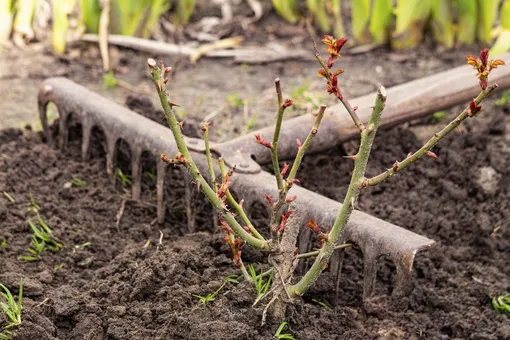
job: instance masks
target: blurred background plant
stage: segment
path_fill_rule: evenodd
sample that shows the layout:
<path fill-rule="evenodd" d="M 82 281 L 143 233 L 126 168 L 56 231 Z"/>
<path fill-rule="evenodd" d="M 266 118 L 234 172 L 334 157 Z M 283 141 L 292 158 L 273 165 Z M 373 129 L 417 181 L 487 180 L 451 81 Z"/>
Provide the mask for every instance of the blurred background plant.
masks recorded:
<path fill-rule="evenodd" d="M 308 28 L 313 27 L 321 33 L 352 37 L 353 42 L 358 45 L 389 45 L 397 51 L 415 47 L 421 43 L 426 36 L 432 37 L 438 45 L 448 49 L 467 44 L 479 43 L 484 46 L 494 44 L 490 54 L 495 55 L 510 50 L 510 0 L 236 0 L 243 6 L 252 6 L 256 2 L 259 8 L 273 9 L 285 22 L 298 25 L 312 24 Z M 147 38 L 152 36 L 160 21 L 162 15 L 175 27 L 181 27 L 189 22 L 197 6 L 197 0 L 0 0 L 0 45 L 7 45 L 10 41 L 19 46 L 38 38 L 34 34 L 33 26 L 39 11 L 48 12 L 53 33 L 52 38 L 54 50 L 59 55 L 65 51 L 71 25 L 78 33 L 100 33 L 102 11 L 107 10 L 105 24 L 108 33 Z M 223 4 L 234 0 L 214 1 L 214 3 Z M 75 18 L 73 23 L 69 18 Z"/>

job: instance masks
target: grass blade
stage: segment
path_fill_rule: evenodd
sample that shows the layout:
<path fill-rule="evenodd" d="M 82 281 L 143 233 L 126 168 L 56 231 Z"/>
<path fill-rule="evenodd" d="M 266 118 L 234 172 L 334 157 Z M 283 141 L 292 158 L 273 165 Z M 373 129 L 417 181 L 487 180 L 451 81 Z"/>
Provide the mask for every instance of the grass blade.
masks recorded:
<path fill-rule="evenodd" d="M 430 16 L 432 3 L 432 0 L 398 0 L 395 12 L 396 16 L 396 27 L 393 36 L 392 44 L 393 48 L 399 50 L 413 47 L 419 44 L 423 36 L 424 28 Z"/>
<path fill-rule="evenodd" d="M 371 15 L 370 19 L 369 30 L 375 44 L 384 44 L 388 42 L 390 37 L 390 28 L 393 22 L 393 9 L 392 0 L 373 0 L 373 6 L 371 10 Z"/>
<path fill-rule="evenodd" d="M 502 7 L 500 16 L 501 26 L 501 31 L 498 36 L 495 42 L 489 51 L 490 55 L 495 56 L 500 55 L 510 50 L 510 0 L 505 0 Z"/>
<path fill-rule="evenodd" d="M 476 36 L 476 32 L 478 15 L 478 7 L 477 0 L 456 0 L 455 4 L 455 8 L 457 17 L 457 39 L 458 43 L 463 44 L 473 44 L 475 40 Z"/>
<path fill-rule="evenodd" d="M 492 40 L 491 35 L 494 24 L 497 17 L 497 11 L 499 6 L 500 0 L 478 0 L 478 5 L 479 13 L 477 31 L 477 38 L 481 43 L 489 45 Z"/>
<path fill-rule="evenodd" d="M 328 14 L 326 9 L 326 5 L 325 1 L 319 0 L 307 0 L 307 7 L 310 14 L 313 18 L 315 25 L 323 32 L 327 33 L 331 30 L 331 26 L 329 20 Z"/>
<path fill-rule="evenodd" d="M 431 19 L 432 29 L 433 34 L 436 41 L 443 46 L 449 49 L 454 46 L 455 39 L 453 22 L 452 3 L 448 1 L 440 0 L 433 0 L 432 7 L 432 15 Z"/>
<path fill-rule="evenodd" d="M 371 42 L 369 27 L 370 13 L 370 0 L 352 0 L 352 30 L 354 38 L 358 44 L 366 44 Z"/>

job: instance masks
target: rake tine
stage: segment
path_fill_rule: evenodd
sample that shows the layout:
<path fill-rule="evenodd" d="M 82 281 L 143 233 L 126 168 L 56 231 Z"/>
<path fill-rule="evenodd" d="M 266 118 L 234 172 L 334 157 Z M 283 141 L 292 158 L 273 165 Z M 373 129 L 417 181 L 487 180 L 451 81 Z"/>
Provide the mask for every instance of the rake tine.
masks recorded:
<path fill-rule="evenodd" d="M 166 208 L 164 198 L 164 192 L 166 172 L 168 167 L 169 166 L 158 158 L 157 161 L 157 181 L 156 185 L 157 189 L 157 220 L 159 224 L 163 224 L 165 219 Z"/>

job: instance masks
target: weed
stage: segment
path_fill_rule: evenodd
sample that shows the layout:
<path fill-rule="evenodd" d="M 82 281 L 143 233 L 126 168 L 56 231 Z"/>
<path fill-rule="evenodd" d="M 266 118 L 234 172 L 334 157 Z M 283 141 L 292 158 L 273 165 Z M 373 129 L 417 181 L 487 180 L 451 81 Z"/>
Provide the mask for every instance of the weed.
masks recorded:
<path fill-rule="evenodd" d="M 254 284 L 257 295 L 256 303 L 264 297 L 267 293 L 272 282 L 273 274 L 273 270 L 270 270 L 268 279 L 264 280 L 265 273 L 263 271 L 260 267 L 260 274 L 257 274 L 257 272 L 252 264 L 249 264 L 248 267 L 249 273 Z"/>
<path fill-rule="evenodd" d="M 38 228 L 31 220 L 27 221 L 33 233 L 32 238 L 32 248 L 28 248 L 28 252 L 32 255 L 23 255 L 18 257 L 19 260 L 24 261 L 36 261 L 40 260 L 42 254 L 46 252 L 46 251 L 55 252 L 63 249 L 63 245 L 60 243 L 51 235 L 53 231 L 42 219 L 38 214 L 38 221 L 41 228 Z"/>
<path fill-rule="evenodd" d="M 199 299 L 198 306 L 202 305 L 205 306 L 210 302 L 211 302 L 215 301 L 216 297 L 218 294 L 224 287 L 227 283 L 231 283 L 238 284 L 239 282 L 236 275 L 232 274 L 224 278 L 223 283 L 216 291 L 212 293 L 205 296 L 203 296 L 196 294 L 192 294 L 192 296 Z"/>
<path fill-rule="evenodd" d="M 154 182 L 157 180 L 157 173 L 156 175 L 155 170 L 150 170 L 152 171 L 146 171 L 142 174 L 146 177 L 151 181 Z"/>
<path fill-rule="evenodd" d="M 103 81 L 105 88 L 109 88 L 108 89 L 117 87 L 119 83 L 114 74 L 113 71 L 109 71 L 108 73 L 104 74 L 103 79 Z"/>
<path fill-rule="evenodd" d="M 4 302 L 0 301 L 0 306 L 3 312 L 5 320 L 6 325 L 1 328 L 0 333 L 0 340 L 6 340 L 11 339 L 14 335 L 10 329 L 21 325 L 22 304 L 23 292 L 23 282 L 24 281 L 20 280 L 19 289 L 18 301 L 16 302 L 12 294 L 8 288 L 4 285 L 0 283 L 0 288 L 2 288 L 4 292 L 2 294 L 0 291 L 0 295 L 6 301 Z"/>
<path fill-rule="evenodd" d="M 242 108 L 244 106 L 244 102 L 240 95 L 237 93 L 233 93 L 228 95 L 227 95 L 226 99 L 228 103 L 230 106 L 238 108 Z"/>
<path fill-rule="evenodd" d="M 447 117 L 447 113 L 444 111 L 440 111 L 433 113 L 433 114 L 430 119 L 430 124 L 435 124 L 440 122 L 446 119 Z"/>
<path fill-rule="evenodd" d="M 59 264 L 55 266 L 54 265 L 53 272 L 53 273 L 57 273 L 58 272 L 66 266 L 64 265 L 66 264 L 62 263 L 60 264 Z"/>
<path fill-rule="evenodd" d="M 278 328 L 273 337 L 273 338 L 277 339 L 281 339 L 296 340 L 296 339 L 293 335 L 289 333 L 285 333 L 283 334 L 281 333 L 287 324 L 287 322 L 285 321 L 283 321 Z"/>
<path fill-rule="evenodd" d="M 92 245 L 92 243 L 90 242 L 86 242 L 82 244 L 75 244 L 74 247 L 76 249 L 83 249 Z"/>
<path fill-rule="evenodd" d="M 14 199 L 8 192 L 4 191 L 3 190 L 3 194 L 11 203 L 15 203 L 15 200 Z"/>
<path fill-rule="evenodd" d="M 243 135 L 248 133 L 254 130 L 255 124 L 257 119 L 257 115 L 256 114 L 252 114 L 248 119 L 246 122 L 245 126 L 243 128 Z"/>
<path fill-rule="evenodd" d="M 0 244 L 0 248 L 3 254 L 4 252 L 5 254 L 7 247 L 7 241 L 5 237 L 4 238 L 3 236 L 2 241 Z"/>
<path fill-rule="evenodd" d="M 508 102 L 510 99 L 510 90 L 507 90 L 503 92 L 501 98 L 495 102 L 496 106 L 501 107 L 505 106 Z"/>
<path fill-rule="evenodd" d="M 201 305 L 205 306 L 210 302 L 214 302 L 217 295 L 223 288 L 226 284 L 227 282 L 225 281 L 216 291 L 212 293 L 205 296 L 203 296 L 196 294 L 192 294 L 192 296 L 199 299 L 198 305 L 202 304 Z"/>
<path fill-rule="evenodd" d="M 510 316 L 510 293 L 506 293 L 506 294 L 492 298 L 492 305 L 495 311 L 499 312 L 497 313 L 505 314 Z"/>
<path fill-rule="evenodd" d="M 124 187 L 130 186 L 132 185 L 131 176 L 123 173 L 121 169 L 117 167 L 116 174 L 118 178 L 121 182 Z"/>
<path fill-rule="evenodd" d="M 73 178 L 71 181 L 72 186 L 77 187 L 83 187 L 87 186 L 87 182 L 78 178 Z"/>
<path fill-rule="evenodd" d="M 316 303 L 322 307 L 329 311 L 332 311 L 333 309 L 325 303 L 316 299 L 312 299 L 312 301 Z"/>
<path fill-rule="evenodd" d="M 224 278 L 224 281 L 232 283 L 237 284 L 240 282 L 237 280 L 238 276 L 234 274 L 232 274 Z"/>
<path fill-rule="evenodd" d="M 37 214 L 40 209 L 40 207 L 33 197 L 31 193 L 29 193 L 29 200 L 30 200 L 27 204 L 28 208 L 27 209 L 28 212 L 32 212 L 36 214 Z"/>

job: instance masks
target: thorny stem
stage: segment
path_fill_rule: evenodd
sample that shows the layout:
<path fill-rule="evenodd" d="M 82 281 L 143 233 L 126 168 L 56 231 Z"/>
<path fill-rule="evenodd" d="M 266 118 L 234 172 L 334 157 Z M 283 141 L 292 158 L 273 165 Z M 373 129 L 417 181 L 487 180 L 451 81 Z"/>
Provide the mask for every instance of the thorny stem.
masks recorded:
<path fill-rule="evenodd" d="M 277 182 L 278 189 L 281 191 L 283 187 L 282 175 L 281 175 L 278 157 L 278 141 L 285 108 L 283 105 L 283 98 L 281 90 L 280 79 L 276 77 L 275 81 L 275 85 L 278 101 L 278 109 L 276 122 L 275 129 L 271 145 L 272 163 Z"/>
<path fill-rule="evenodd" d="M 263 236 L 258 232 L 246 214 L 242 206 L 235 199 L 228 188 L 226 193 L 227 199 L 229 203 L 237 212 L 241 218 L 243 222 L 247 225 L 253 235 L 260 240 L 264 240 Z M 220 168 L 222 178 L 224 181 L 226 176 L 227 172 L 224 159 L 220 158 L 218 161 Z"/>
<path fill-rule="evenodd" d="M 289 190 L 292 186 L 295 180 L 296 175 L 307 149 L 310 143 L 313 138 L 318 132 L 319 127 L 325 111 L 326 107 L 325 105 L 321 105 L 317 114 L 313 125 L 307 137 L 304 142 L 299 149 L 292 166 L 289 175 L 286 180 L 282 188 L 279 193 L 279 198 L 274 204 L 272 211 L 270 224 L 272 228 L 277 224 L 281 208 L 286 204 L 286 200 L 287 194 Z"/>
<path fill-rule="evenodd" d="M 345 97 L 346 96 L 337 96 L 348 112 L 352 119 L 355 125 L 358 129 L 361 135 L 365 127 L 357 115 L 354 109 Z M 319 52 L 316 44 L 314 38 L 312 41 L 314 46 L 315 56 L 318 61 L 324 70 L 327 81 L 331 81 L 333 76 L 332 76 L 330 68 L 328 68 L 326 64 L 322 58 Z"/>
<path fill-rule="evenodd" d="M 256 248 L 263 249 L 269 249 L 268 241 L 259 239 L 244 230 L 234 217 L 226 208 L 224 204 L 200 173 L 200 172 L 192 158 L 187 147 L 173 108 L 174 104 L 169 101 L 169 96 L 166 89 L 164 74 L 167 70 L 164 66 L 158 67 L 154 59 L 148 59 L 148 63 L 154 83 L 158 92 L 161 104 L 171 130 L 174 136 L 178 149 L 185 161 L 185 165 L 188 171 L 195 181 L 200 185 L 201 189 L 215 208 L 221 215 L 234 231 L 237 235 L 248 243 Z"/>
<path fill-rule="evenodd" d="M 345 199 L 327 239 L 319 252 L 313 265 L 301 279 L 298 283 L 290 287 L 289 291 L 294 296 L 299 296 L 304 294 L 315 282 L 326 267 L 338 241 L 342 235 L 346 225 L 354 208 L 354 206 L 359 195 L 363 184 L 365 171 L 373 142 L 375 138 L 376 132 L 379 126 L 382 112 L 385 106 L 386 98 L 386 90 L 381 86 L 378 91 L 375 104 L 367 127 L 361 132 L 361 142 L 358 153 L 354 157 L 355 161 L 355 165 Z"/>
<path fill-rule="evenodd" d="M 300 259 L 311 257 L 319 255 L 320 251 L 321 250 L 317 250 L 315 251 L 314 251 L 297 255 L 297 258 Z M 333 250 L 335 250 L 347 248 L 351 247 L 354 245 L 351 243 L 346 243 L 344 244 L 338 245 L 333 247 Z"/>
<path fill-rule="evenodd" d="M 294 161 L 288 177 L 287 176 L 286 185 L 289 189 L 291 187 L 295 179 L 295 177 L 299 168 L 306 151 L 310 143 L 313 138 L 317 133 L 322 119 L 323 118 L 326 107 L 325 105 L 321 105 L 318 112 L 314 123 L 307 137 L 302 145 L 299 149 Z"/>
<path fill-rule="evenodd" d="M 461 124 L 465 119 L 471 116 L 471 110 L 468 105 L 458 116 L 430 139 L 416 152 L 410 155 L 401 162 L 396 162 L 393 167 L 378 175 L 371 178 L 366 178 L 363 183 L 363 187 L 369 187 L 377 185 L 393 176 L 413 163 L 425 155 L 442 139 Z M 486 90 L 483 90 L 473 101 L 478 105 L 497 88 L 497 84 L 489 86 Z"/>
<path fill-rule="evenodd" d="M 206 154 L 208 165 L 209 172 L 211 179 L 211 183 L 214 190 L 217 193 L 218 190 L 216 184 L 216 177 L 214 169 L 213 161 L 210 148 L 209 133 L 209 127 L 210 123 L 208 122 L 204 122 L 203 124 L 202 130 L 204 133 L 204 138 Z"/>

